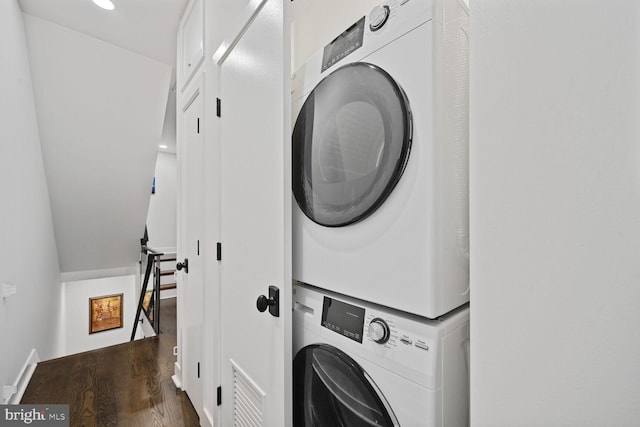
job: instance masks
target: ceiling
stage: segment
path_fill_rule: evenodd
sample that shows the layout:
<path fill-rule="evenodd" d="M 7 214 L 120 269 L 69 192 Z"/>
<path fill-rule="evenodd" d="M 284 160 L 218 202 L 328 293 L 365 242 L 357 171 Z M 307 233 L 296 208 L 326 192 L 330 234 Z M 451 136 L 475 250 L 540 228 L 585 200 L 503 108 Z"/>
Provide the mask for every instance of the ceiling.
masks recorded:
<path fill-rule="evenodd" d="M 176 153 L 175 132 L 175 84 L 176 43 L 178 25 L 188 0 L 112 0 L 115 6 L 115 10 L 107 11 L 97 6 L 90 0 L 18 0 L 23 12 L 54 23 L 122 48 L 161 62 L 174 68 L 171 87 L 173 92 L 169 94 L 162 139 L 158 143 L 166 147 L 158 150 Z"/>

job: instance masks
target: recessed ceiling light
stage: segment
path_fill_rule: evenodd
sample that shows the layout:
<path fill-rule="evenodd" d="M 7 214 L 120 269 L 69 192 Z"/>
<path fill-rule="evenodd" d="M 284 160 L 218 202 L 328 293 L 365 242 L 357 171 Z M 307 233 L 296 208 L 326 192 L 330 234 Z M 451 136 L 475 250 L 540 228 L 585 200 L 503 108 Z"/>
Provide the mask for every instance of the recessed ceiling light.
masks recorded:
<path fill-rule="evenodd" d="M 159 145 L 159 148 L 163 149 L 167 149 L 169 147 L 166 145 Z"/>
<path fill-rule="evenodd" d="M 94 3 L 98 6 L 106 10 L 113 10 L 114 8 L 114 4 L 109 0 L 93 0 Z"/>

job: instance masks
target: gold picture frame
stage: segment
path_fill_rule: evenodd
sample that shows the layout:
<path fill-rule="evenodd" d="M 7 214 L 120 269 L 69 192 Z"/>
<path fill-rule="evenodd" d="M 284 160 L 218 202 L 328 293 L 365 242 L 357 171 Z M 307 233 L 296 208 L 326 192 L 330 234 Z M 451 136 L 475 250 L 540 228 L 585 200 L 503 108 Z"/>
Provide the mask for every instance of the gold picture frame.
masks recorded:
<path fill-rule="evenodd" d="M 123 327 L 123 293 L 110 295 L 89 298 L 89 315 L 90 319 L 89 334 L 115 329 Z"/>

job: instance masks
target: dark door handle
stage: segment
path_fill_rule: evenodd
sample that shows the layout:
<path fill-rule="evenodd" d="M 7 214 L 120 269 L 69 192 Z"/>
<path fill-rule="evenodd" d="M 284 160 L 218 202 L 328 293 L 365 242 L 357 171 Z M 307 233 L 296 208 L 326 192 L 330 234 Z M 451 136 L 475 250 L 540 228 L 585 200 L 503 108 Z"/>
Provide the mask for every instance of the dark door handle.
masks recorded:
<path fill-rule="evenodd" d="M 279 289 L 275 286 L 269 286 L 269 295 L 268 299 L 265 295 L 260 295 L 257 299 L 256 304 L 258 311 L 263 312 L 268 308 L 271 315 L 275 317 L 279 317 Z"/>
<path fill-rule="evenodd" d="M 184 268 L 184 272 L 188 274 L 188 260 L 186 257 L 183 262 L 178 262 L 176 266 L 176 268 L 179 272 L 180 271 Z"/>

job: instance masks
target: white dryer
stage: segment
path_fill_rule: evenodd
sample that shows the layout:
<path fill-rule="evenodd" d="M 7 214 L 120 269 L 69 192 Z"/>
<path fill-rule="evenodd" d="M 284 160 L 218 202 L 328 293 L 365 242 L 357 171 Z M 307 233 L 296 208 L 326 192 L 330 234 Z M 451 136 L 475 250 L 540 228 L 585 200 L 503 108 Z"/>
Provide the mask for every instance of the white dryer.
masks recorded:
<path fill-rule="evenodd" d="M 293 276 L 299 281 L 430 318 L 435 318 L 469 301 L 468 234 L 468 85 L 467 75 L 468 40 L 466 30 L 468 11 L 463 0 L 391 0 L 377 7 L 309 59 L 293 76 L 293 133 L 292 137 L 293 191 L 296 202 L 293 214 Z"/>
<path fill-rule="evenodd" d="M 430 320 L 307 286 L 294 286 L 293 337 L 294 365 L 293 380 L 294 427 L 419 427 L 469 427 L 469 310 L 467 304 L 436 320 Z"/>

